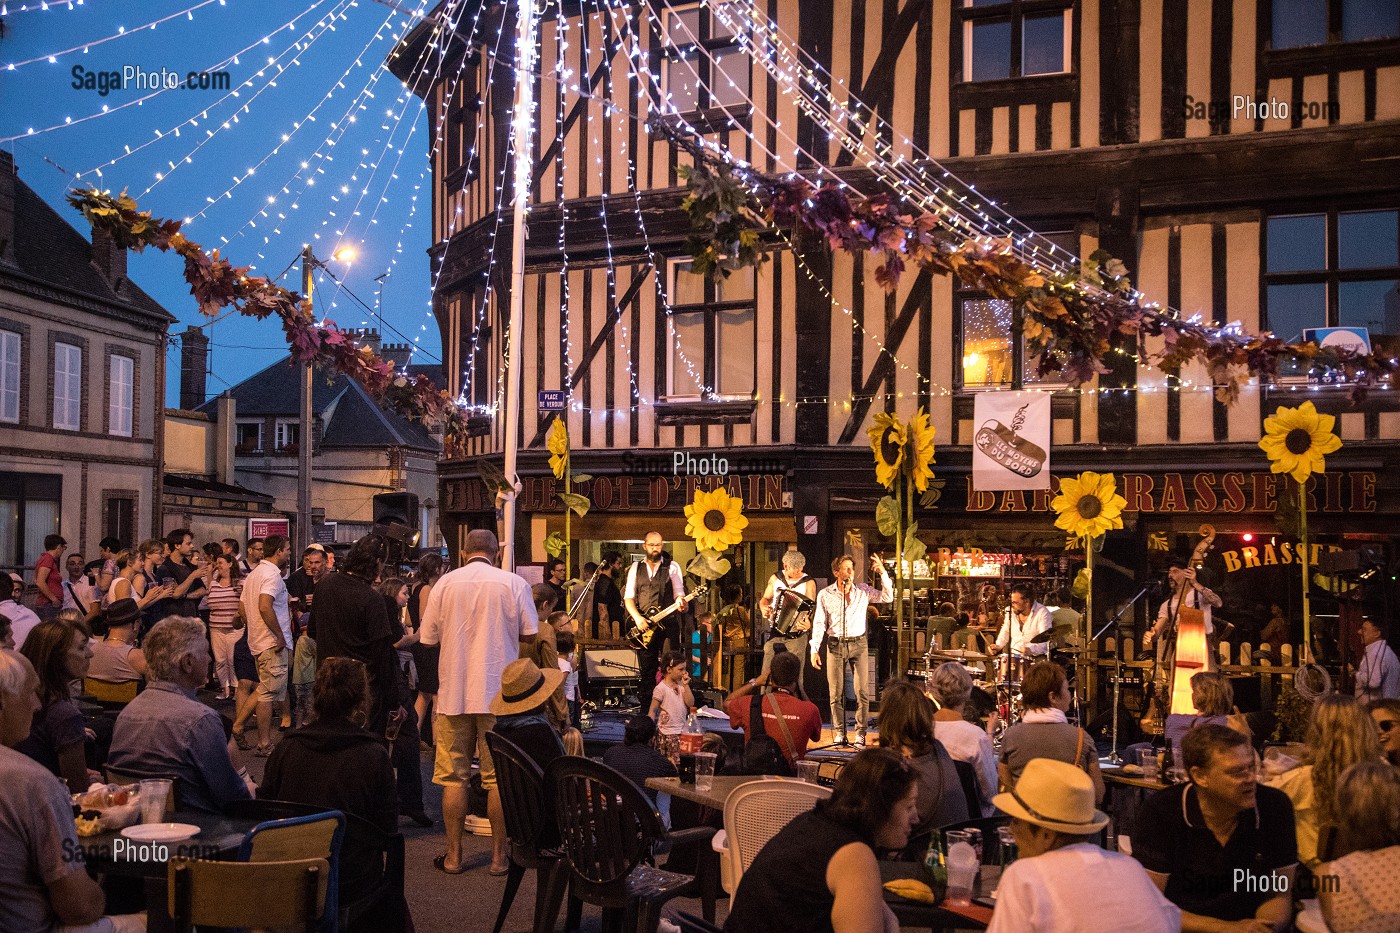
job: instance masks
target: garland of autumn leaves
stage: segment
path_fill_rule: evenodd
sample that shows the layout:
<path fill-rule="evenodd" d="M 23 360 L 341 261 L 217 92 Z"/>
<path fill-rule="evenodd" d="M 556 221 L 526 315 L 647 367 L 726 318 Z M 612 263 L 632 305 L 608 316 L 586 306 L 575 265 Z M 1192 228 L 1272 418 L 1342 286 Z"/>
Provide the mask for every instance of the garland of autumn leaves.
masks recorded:
<path fill-rule="evenodd" d="M 1118 338 L 1131 338 L 1138 357 L 1173 375 L 1192 362 L 1205 364 L 1220 401 L 1233 402 L 1250 374 L 1273 382 L 1281 363 L 1295 359 L 1343 374 L 1358 402 L 1369 388 L 1385 385 L 1398 366 L 1391 357 L 1320 346 L 1316 342 L 1288 343 L 1269 333 L 1256 336 L 1193 322 L 1145 301 L 1132 287 L 1123 263 L 1099 249 L 1076 271 L 1057 275 L 1032 268 L 1012 253 L 1010 240 L 987 237 L 964 239 L 950 230 L 938 212 L 910 213 L 887 192 L 867 197 L 836 181 L 817 184 L 797 174 L 773 177 L 730 163 L 677 130 L 659 129 L 694 158 L 694 165 L 677 168 L 689 191 L 682 204 L 690 220 L 689 248 L 693 272 L 719 279 L 743 267 L 757 267 L 769 257 L 762 239 L 775 229 L 791 231 L 795 243 L 821 236 L 832 249 L 876 259 L 875 281 L 892 293 L 908 265 L 957 278 L 967 286 L 1008 301 L 1023 312 L 1024 335 L 1034 353 L 1040 354 L 1039 374 L 1061 373 L 1076 387 L 1109 370 L 1104 360 Z M 1163 350 L 1148 350 L 1148 337 L 1161 337 Z"/>
<path fill-rule="evenodd" d="M 347 376 L 362 385 L 375 399 L 385 402 L 404 417 L 443 431 L 445 456 L 452 457 L 464 454 L 467 415 L 445 391 L 440 390 L 426 377 L 394 374 L 394 362 L 385 360 L 330 321 L 316 322 L 309 300 L 262 277 L 248 277 L 246 267 L 235 267 L 216 250 L 210 253 L 180 233 L 181 221 L 152 218 L 150 212 L 139 212 L 135 201 L 124 193 L 117 197 L 91 188 L 70 192 L 68 202 L 82 213 L 94 229 L 105 231 L 119 248 L 142 252 L 148 247 L 179 254 L 185 262 L 184 276 L 202 314 L 211 317 L 230 305 L 243 315 L 262 320 L 275 314 L 281 321 L 293 360 Z"/>

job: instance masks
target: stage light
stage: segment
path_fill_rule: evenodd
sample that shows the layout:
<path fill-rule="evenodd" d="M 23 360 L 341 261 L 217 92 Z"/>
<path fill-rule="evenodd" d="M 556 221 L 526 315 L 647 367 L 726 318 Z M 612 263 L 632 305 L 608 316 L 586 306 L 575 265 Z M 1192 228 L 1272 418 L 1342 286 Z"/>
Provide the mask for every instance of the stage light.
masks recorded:
<path fill-rule="evenodd" d="M 1243 541 L 1248 542 L 1252 542 L 1255 536 L 1251 533 L 1244 533 L 1242 536 Z"/>

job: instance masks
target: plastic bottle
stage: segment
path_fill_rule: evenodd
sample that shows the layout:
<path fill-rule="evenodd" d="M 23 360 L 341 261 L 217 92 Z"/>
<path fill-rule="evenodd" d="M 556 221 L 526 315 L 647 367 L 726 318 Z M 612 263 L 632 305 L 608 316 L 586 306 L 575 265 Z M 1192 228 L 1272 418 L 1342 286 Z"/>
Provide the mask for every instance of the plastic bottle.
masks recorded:
<path fill-rule="evenodd" d="M 702 750 L 703 734 L 696 720 L 695 714 L 691 713 L 688 717 L 686 724 L 679 737 L 679 752 L 684 755 L 693 755 Z"/>

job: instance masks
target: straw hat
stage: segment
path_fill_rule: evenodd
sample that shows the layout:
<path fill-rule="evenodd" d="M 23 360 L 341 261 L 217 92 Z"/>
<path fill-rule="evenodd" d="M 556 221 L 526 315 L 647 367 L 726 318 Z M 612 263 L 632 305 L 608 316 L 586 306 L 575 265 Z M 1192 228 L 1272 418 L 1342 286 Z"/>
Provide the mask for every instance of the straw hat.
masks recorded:
<path fill-rule="evenodd" d="M 1029 761 L 1011 793 L 997 793 L 992 802 L 1001 811 L 1030 823 L 1058 832 L 1074 835 L 1090 835 L 1103 829 L 1109 823 L 1109 817 L 1094 807 L 1094 786 L 1088 775 L 1075 765 L 1052 759 L 1038 758 Z"/>
<path fill-rule="evenodd" d="M 124 598 L 112 602 L 105 611 L 105 620 L 109 626 L 119 626 L 133 623 L 141 618 L 141 611 L 136 600 L 131 598 Z"/>
<path fill-rule="evenodd" d="M 502 672 L 502 688 L 491 701 L 489 707 L 491 714 L 498 716 L 527 712 L 543 704 L 565 680 L 567 675 L 559 669 L 541 670 L 531 659 L 521 658 L 510 663 Z"/>

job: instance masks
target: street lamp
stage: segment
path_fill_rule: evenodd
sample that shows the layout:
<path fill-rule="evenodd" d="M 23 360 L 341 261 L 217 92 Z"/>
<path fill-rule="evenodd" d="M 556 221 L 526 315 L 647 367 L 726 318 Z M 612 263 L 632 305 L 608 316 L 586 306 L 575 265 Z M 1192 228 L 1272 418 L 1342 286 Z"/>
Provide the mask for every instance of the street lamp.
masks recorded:
<path fill-rule="evenodd" d="M 298 448 L 297 525 L 297 554 L 302 553 L 311 544 L 313 426 L 312 395 L 313 365 L 309 360 L 302 364 L 299 392 L 300 410 L 300 435 Z M 308 304 L 308 309 L 312 308 L 313 274 L 315 267 L 326 268 L 325 264 L 315 256 L 311 244 L 305 244 L 302 253 L 302 293 Z M 350 247 L 339 247 L 331 258 L 347 263 L 354 258 L 354 250 Z"/>

